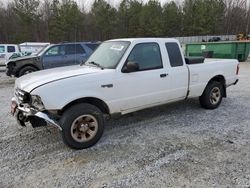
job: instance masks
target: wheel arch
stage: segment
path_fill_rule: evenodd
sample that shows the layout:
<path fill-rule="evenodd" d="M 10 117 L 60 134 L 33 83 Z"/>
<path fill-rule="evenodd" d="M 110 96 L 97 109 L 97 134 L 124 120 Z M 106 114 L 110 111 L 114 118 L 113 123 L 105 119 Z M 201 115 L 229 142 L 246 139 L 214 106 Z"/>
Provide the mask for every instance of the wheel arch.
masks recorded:
<path fill-rule="evenodd" d="M 222 75 L 218 75 L 214 76 L 214 77 L 210 79 L 205 88 L 206 88 L 208 84 L 214 81 L 221 83 L 222 83 L 223 87 L 223 97 L 226 97 L 227 96 L 226 89 L 226 80 L 224 76 Z"/>
<path fill-rule="evenodd" d="M 6 65 L 11 64 L 17 63 L 13 60 L 9 60 Z"/>
<path fill-rule="evenodd" d="M 38 70 L 40 70 L 36 65 L 30 64 L 26 64 L 22 66 L 16 71 L 16 76 L 18 76 L 21 70 L 26 67 L 32 67 Z"/>
<path fill-rule="evenodd" d="M 80 98 L 73 101 L 64 106 L 61 111 L 62 111 L 62 113 L 66 111 L 67 109 L 76 104 L 83 103 L 87 103 L 95 106 L 101 110 L 104 114 L 110 114 L 110 110 L 107 104 L 102 100 L 98 98 L 94 97 L 83 97 L 85 98 Z"/>

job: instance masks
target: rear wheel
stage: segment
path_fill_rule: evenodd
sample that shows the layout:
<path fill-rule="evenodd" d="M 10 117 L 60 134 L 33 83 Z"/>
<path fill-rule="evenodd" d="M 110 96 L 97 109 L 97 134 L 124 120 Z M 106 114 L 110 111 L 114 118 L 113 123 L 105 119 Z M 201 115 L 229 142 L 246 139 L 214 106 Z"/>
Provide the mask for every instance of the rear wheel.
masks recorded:
<path fill-rule="evenodd" d="M 104 127 L 103 113 L 96 107 L 90 104 L 84 103 L 81 104 L 78 104 L 73 106 L 67 110 L 66 110 L 61 119 L 62 133 L 62 137 L 65 144 L 74 149 L 84 149 L 92 146 L 98 142 L 98 141 L 101 137 L 103 133 Z"/>
<path fill-rule="evenodd" d="M 39 70 L 34 67 L 30 66 L 28 66 L 21 68 L 21 70 L 19 72 L 18 76 L 20 77 L 27 74 L 37 71 L 37 70 Z"/>
<path fill-rule="evenodd" d="M 200 96 L 199 100 L 202 107 L 208 109 L 213 109 L 217 108 L 220 104 L 222 100 L 223 94 L 223 85 L 219 82 L 213 81 L 208 84 L 203 93 L 202 96 Z"/>

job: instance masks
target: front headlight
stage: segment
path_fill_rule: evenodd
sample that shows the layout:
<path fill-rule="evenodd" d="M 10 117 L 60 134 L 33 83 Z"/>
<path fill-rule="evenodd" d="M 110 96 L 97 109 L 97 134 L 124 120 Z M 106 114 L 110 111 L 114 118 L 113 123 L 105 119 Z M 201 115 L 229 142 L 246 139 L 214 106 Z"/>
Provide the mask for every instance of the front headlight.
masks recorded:
<path fill-rule="evenodd" d="M 36 95 L 32 95 L 31 98 L 31 105 L 37 109 L 39 110 L 43 110 L 44 109 L 44 105 L 42 101 L 40 96 Z"/>
<path fill-rule="evenodd" d="M 31 101 L 30 94 L 24 91 L 19 89 L 20 88 L 15 88 L 15 93 L 14 94 L 17 99 L 19 102 L 20 103 L 30 103 Z"/>

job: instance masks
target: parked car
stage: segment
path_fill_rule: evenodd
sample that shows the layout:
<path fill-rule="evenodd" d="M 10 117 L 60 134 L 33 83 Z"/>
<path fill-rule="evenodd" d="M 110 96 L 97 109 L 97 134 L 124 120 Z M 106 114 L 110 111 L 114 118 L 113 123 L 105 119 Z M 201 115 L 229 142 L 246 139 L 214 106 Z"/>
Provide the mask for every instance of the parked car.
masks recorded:
<path fill-rule="evenodd" d="M 40 70 L 53 68 L 72 65 L 76 65 L 81 63 L 85 61 L 93 52 L 97 48 L 100 43 L 81 42 L 77 43 L 63 43 L 51 45 L 48 46 L 36 54 L 37 55 L 25 56 L 10 60 L 7 64 L 7 68 L 6 75 L 11 76 L 19 77 L 26 74 Z"/>
<path fill-rule="evenodd" d="M 20 51 L 19 46 L 14 44 L 0 44 L 0 66 L 5 66 L 6 61 L 8 61 L 9 57 L 13 55 L 15 53 L 21 52 Z"/>
<path fill-rule="evenodd" d="M 179 42 L 175 39 L 155 38 L 140 38 L 138 39 L 120 39 L 107 41 L 101 44 L 99 48 L 93 53 L 84 65 L 78 66 L 74 66 L 69 69 L 67 67 L 33 73 L 22 77 L 16 80 L 15 85 L 15 95 L 12 100 L 11 111 L 16 118 L 20 125 L 25 126 L 29 121 L 33 127 L 49 125 L 50 124 L 55 126 L 61 130 L 63 140 L 69 147 L 77 149 L 87 148 L 93 145 L 101 138 L 104 128 L 104 118 L 118 115 L 122 115 L 147 108 L 185 99 L 190 98 L 198 97 L 202 107 L 208 109 L 215 109 L 220 105 L 222 98 L 227 96 L 226 89 L 228 86 L 235 85 L 238 81 L 239 64 L 237 60 L 217 60 L 209 59 L 204 61 L 204 58 L 184 58 Z"/>

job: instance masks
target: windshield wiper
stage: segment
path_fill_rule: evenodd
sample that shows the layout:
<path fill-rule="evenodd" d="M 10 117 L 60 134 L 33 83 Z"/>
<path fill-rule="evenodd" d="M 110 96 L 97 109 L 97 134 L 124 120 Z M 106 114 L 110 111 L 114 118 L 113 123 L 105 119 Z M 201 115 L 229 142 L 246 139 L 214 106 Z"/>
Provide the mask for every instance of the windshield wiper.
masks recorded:
<path fill-rule="evenodd" d="M 93 61 L 85 63 L 85 65 L 88 64 L 95 65 L 95 66 L 100 68 L 103 69 L 104 69 L 104 67 L 97 63 Z"/>

